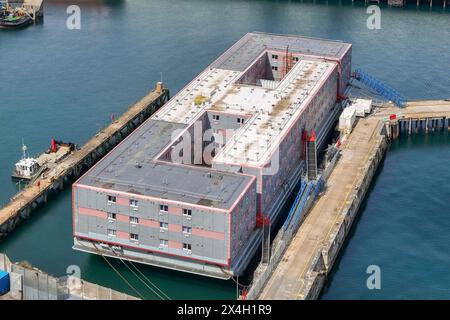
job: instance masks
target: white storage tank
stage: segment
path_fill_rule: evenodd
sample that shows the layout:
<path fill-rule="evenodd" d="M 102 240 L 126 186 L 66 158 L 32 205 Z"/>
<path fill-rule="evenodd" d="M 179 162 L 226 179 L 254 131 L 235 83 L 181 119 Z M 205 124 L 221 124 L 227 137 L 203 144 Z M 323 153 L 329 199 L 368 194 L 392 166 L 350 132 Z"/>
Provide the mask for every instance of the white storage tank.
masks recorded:
<path fill-rule="evenodd" d="M 356 99 L 352 102 L 353 107 L 354 106 L 355 106 L 356 112 L 356 116 L 359 117 L 364 117 L 371 112 L 372 100 L 364 99 L 358 99 L 360 98 Z"/>
<path fill-rule="evenodd" d="M 344 132 L 345 133 L 350 133 L 356 120 L 356 109 L 354 105 L 350 105 L 344 109 L 339 119 L 339 130 Z"/>

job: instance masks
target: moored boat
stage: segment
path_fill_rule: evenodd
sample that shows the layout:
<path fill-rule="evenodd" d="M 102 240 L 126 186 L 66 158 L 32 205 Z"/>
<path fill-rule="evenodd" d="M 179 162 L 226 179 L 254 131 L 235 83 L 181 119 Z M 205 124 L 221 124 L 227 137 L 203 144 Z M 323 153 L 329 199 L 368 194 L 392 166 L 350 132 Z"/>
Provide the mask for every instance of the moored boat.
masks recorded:
<path fill-rule="evenodd" d="M 19 28 L 27 26 L 33 22 L 33 20 L 28 15 L 24 14 L 22 15 L 16 12 L 12 13 L 8 14 L 4 13 L 2 17 L 0 14 L 0 28 Z"/>
<path fill-rule="evenodd" d="M 50 148 L 41 154 L 36 158 L 30 157 L 28 154 L 26 145 L 22 142 L 22 158 L 15 165 L 12 175 L 12 179 L 16 180 L 32 181 L 47 170 L 52 168 L 59 162 L 77 148 L 75 144 L 56 140 L 52 139 Z"/>

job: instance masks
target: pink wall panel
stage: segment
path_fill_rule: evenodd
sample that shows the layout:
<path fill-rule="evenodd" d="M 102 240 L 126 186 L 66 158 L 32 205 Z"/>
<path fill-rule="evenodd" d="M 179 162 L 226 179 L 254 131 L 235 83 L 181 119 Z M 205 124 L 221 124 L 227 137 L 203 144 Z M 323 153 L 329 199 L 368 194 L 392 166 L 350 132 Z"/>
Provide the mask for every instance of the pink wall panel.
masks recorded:
<path fill-rule="evenodd" d="M 116 202 L 118 205 L 127 206 L 129 205 L 129 199 L 120 197 L 119 196 L 116 200 Z"/>
<path fill-rule="evenodd" d="M 80 207 L 78 209 L 78 213 L 82 215 L 93 216 L 100 218 L 106 219 L 107 218 L 107 214 L 108 213 L 93 209 L 86 208 Z"/>
<path fill-rule="evenodd" d="M 152 220 L 144 219 L 140 218 L 142 219 L 139 219 L 139 223 L 144 226 L 154 228 L 159 228 L 159 222 Z"/>
<path fill-rule="evenodd" d="M 125 215 L 117 214 L 116 217 L 117 221 L 124 222 L 129 222 L 129 217 Z"/>
<path fill-rule="evenodd" d="M 169 247 L 172 248 L 180 249 L 182 248 L 182 244 L 181 242 L 169 240 Z"/>
<path fill-rule="evenodd" d="M 129 239 L 129 233 L 127 232 L 117 230 L 117 232 L 116 233 L 118 238 L 127 239 Z"/>
<path fill-rule="evenodd" d="M 182 231 L 182 226 L 177 224 L 169 224 L 169 231 L 180 232 Z"/>
<path fill-rule="evenodd" d="M 192 234 L 197 236 L 215 239 L 220 240 L 224 240 L 225 236 L 224 233 L 217 232 L 204 230 L 195 228 L 192 229 Z"/>
<path fill-rule="evenodd" d="M 181 215 L 183 210 L 182 208 L 177 207 L 169 206 L 168 211 L 170 214 Z"/>

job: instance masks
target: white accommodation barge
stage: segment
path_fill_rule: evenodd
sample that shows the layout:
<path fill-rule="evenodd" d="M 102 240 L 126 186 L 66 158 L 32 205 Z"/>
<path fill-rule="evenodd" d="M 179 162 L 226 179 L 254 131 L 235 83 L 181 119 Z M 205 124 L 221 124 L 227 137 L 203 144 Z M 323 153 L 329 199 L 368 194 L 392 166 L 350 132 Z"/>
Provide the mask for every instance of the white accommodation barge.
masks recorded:
<path fill-rule="evenodd" d="M 340 110 L 340 101 L 351 76 L 351 45 L 342 42 L 302 37 L 256 33 L 249 33 L 239 40 L 85 174 L 73 186 L 73 221 L 74 249 L 187 272 L 225 279 L 242 274 L 260 245 L 264 227 L 277 219 L 286 200 L 305 168 L 307 141 L 313 139 L 317 148 L 321 147 Z"/>

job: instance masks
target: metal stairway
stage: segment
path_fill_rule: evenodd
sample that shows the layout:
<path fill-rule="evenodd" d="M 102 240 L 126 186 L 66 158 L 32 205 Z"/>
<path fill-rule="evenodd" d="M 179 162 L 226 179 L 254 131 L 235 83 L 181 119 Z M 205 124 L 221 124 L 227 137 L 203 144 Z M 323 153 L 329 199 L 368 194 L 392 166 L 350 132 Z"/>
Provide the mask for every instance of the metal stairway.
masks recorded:
<path fill-rule="evenodd" d="M 356 69 L 353 74 L 353 77 L 368 87 L 387 99 L 391 101 L 395 104 L 400 107 L 405 107 L 407 102 L 406 98 L 399 93 L 394 89 L 360 69 Z"/>
<path fill-rule="evenodd" d="M 264 224 L 263 227 L 262 249 L 262 263 L 264 264 L 268 264 L 270 261 L 270 255 L 271 251 L 270 244 L 270 224 Z"/>
<path fill-rule="evenodd" d="M 318 174 L 317 161 L 317 154 L 316 137 L 314 131 L 312 131 L 311 135 L 310 135 L 308 140 L 306 143 L 306 156 L 307 174 L 308 180 L 314 180 L 316 179 Z"/>

